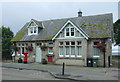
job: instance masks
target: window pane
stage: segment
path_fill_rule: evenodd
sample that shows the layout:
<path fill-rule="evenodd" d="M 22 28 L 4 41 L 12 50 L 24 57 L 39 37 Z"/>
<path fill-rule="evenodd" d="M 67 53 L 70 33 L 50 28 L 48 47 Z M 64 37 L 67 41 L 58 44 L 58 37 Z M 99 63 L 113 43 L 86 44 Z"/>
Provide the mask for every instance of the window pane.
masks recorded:
<path fill-rule="evenodd" d="M 94 48 L 94 56 L 99 56 L 100 50 L 98 48 Z"/>
<path fill-rule="evenodd" d="M 66 28 L 66 32 L 69 32 L 69 28 Z"/>
<path fill-rule="evenodd" d="M 21 45 L 24 46 L 24 44 Z"/>
<path fill-rule="evenodd" d="M 18 50 L 18 54 L 22 54 L 21 53 L 20 47 L 18 47 L 19 51 Z"/>
<path fill-rule="evenodd" d="M 66 42 L 66 45 L 69 45 L 69 42 Z"/>
<path fill-rule="evenodd" d="M 71 32 L 74 32 L 74 28 L 71 28 Z"/>
<path fill-rule="evenodd" d="M 75 42 L 71 42 L 71 45 L 75 45 Z"/>
<path fill-rule="evenodd" d="M 78 40 L 77 45 L 81 45 L 81 41 L 79 41 Z"/>
<path fill-rule="evenodd" d="M 53 53 L 53 47 L 49 47 L 49 53 Z"/>
<path fill-rule="evenodd" d="M 63 47 L 59 47 L 59 55 L 63 55 Z"/>
<path fill-rule="evenodd" d="M 70 55 L 70 48 L 68 47 L 66 47 L 66 55 Z"/>
<path fill-rule="evenodd" d="M 75 55 L 75 47 L 71 47 L 71 55 Z"/>
<path fill-rule="evenodd" d="M 74 32 L 71 32 L 71 36 L 74 36 Z"/>
<path fill-rule="evenodd" d="M 77 47 L 78 55 L 79 56 L 81 56 L 81 47 Z"/>
<path fill-rule="evenodd" d="M 36 33 L 36 29 L 38 28 L 34 27 L 34 33 Z"/>
<path fill-rule="evenodd" d="M 69 36 L 69 28 L 66 28 L 66 36 Z"/>
<path fill-rule="evenodd" d="M 33 27 L 30 27 L 30 33 L 33 33 Z"/>
<path fill-rule="evenodd" d="M 49 43 L 48 47 L 49 46 L 52 47 L 53 45 L 53 43 Z"/>
<path fill-rule="evenodd" d="M 71 36 L 74 36 L 74 28 L 71 28 Z"/>
<path fill-rule="evenodd" d="M 63 42 L 60 42 L 60 45 L 63 45 Z"/>
<path fill-rule="evenodd" d="M 22 54 L 24 54 L 24 47 L 22 47 Z"/>

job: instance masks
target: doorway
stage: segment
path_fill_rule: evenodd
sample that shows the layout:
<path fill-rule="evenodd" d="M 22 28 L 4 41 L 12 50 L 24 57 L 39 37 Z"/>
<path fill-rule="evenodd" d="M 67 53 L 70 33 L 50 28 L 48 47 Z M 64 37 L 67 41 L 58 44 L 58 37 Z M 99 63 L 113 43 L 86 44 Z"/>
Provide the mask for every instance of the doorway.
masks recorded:
<path fill-rule="evenodd" d="M 40 47 L 38 46 L 36 46 L 36 58 L 35 58 L 37 63 L 38 61 L 40 63 L 42 59 L 42 52 Z"/>

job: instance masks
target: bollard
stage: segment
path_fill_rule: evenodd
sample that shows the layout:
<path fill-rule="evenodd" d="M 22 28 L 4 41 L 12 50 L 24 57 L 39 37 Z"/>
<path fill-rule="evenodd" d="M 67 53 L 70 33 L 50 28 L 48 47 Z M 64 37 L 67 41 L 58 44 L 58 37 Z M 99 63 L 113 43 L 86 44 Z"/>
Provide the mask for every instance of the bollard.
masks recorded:
<path fill-rule="evenodd" d="M 62 75 L 64 75 L 64 67 L 65 63 L 63 61 L 63 64 Z"/>

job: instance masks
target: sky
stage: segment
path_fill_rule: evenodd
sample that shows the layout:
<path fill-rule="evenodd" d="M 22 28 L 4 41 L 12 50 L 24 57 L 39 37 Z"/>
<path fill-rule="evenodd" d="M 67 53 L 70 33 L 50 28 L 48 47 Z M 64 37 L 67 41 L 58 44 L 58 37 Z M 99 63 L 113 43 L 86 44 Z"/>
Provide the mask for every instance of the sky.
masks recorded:
<path fill-rule="evenodd" d="M 118 1 L 120 0 L 91 0 L 80 0 L 82 1 L 74 0 L 57 0 L 57 3 L 56 0 L 40 0 L 42 1 L 34 0 L 1 0 L 0 3 L 0 26 L 5 25 L 3 26 L 10 27 L 11 29 L 14 33 L 14 35 L 24 26 L 27 21 L 28 23 L 31 19 L 42 20 L 59 19 L 63 18 L 76 17 L 77 17 L 77 13 L 80 8 L 83 13 L 83 16 L 97 15 L 100 14 L 113 13 L 113 22 L 115 22 L 119 17 L 120 19 L 120 1 L 118 6 Z M 116 46 L 112 45 L 112 51 L 114 54 L 118 53 L 118 46 Z"/>
<path fill-rule="evenodd" d="M 113 22 L 115 22 L 118 18 L 118 2 L 4 2 L 1 4 L 0 2 L 0 9 L 2 6 L 2 10 L 1 8 L 0 11 L 2 11 L 2 25 L 7 26 L 5 27 L 10 27 L 14 34 L 20 30 L 25 23 L 30 21 L 31 19 L 42 20 L 58 19 L 62 18 L 77 17 L 77 13 L 80 8 L 83 13 L 83 16 L 97 15 L 100 14 L 113 13 Z"/>

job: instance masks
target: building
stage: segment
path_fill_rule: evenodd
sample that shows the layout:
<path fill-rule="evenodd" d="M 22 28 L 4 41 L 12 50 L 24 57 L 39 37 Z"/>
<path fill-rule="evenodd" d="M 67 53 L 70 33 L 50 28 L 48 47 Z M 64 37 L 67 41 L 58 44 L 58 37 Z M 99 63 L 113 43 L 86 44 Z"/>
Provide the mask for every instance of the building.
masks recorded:
<path fill-rule="evenodd" d="M 111 40 L 113 28 L 113 22 L 112 13 L 98 15 L 88 16 L 82 16 L 82 12 L 80 10 L 78 13 L 78 17 L 67 18 L 50 20 L 40 21 L 39 21 L 32 19 L 24 25 L 22 29 L 17 33 L 15 37 L 11 40 L 19 49 L 17 52 L 16 58 L 20 56 L 22 57 L 24 53 L 24 52 L 28 52 L 28 62 L 41 62 L 42 58 L 47 58 L 46 56 L 47 54 L 52 55 L 54 54 L 53 61 L 56 64 L 61 64 L 64 62 L 68 65 L 72 65 L 87 66 L 87 58 L 98 58 L 99 65 L 97 66 L 103 66 L 105 62 L 106 67 L 107 66 L 108 66 L 110 62 L 109 57 L 110 59 L 112 55 Z M 104 41 L 106 45 L 105 48 L 106 49 L 105 53 L 105 57 L 104 58 L 104 53 L 99 49 L 95 47 L 99 42 L 103 42 Z M 29 46 L 32 46 L 33 49 L 31 50 L 27 50 L 27 48 L 25 48 Z"/>

